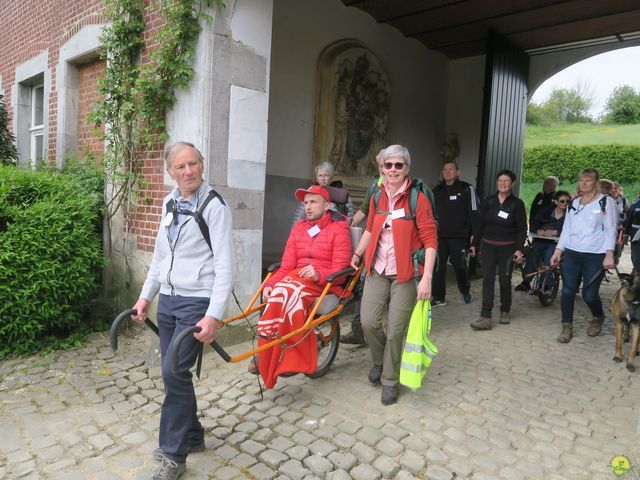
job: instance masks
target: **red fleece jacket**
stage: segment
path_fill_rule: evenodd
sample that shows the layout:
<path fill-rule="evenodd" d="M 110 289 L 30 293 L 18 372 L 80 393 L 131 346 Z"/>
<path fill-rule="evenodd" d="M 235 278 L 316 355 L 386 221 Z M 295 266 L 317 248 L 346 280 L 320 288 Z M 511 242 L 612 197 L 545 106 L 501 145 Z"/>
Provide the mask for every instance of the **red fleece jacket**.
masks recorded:
<path fill-rule="evenodd" d="M 415 274 L 412 256 L 412 252 L 421 248 L 438 248 L 437 233 L 431 204 L 423 193 L 419 193 L 415 216 L 415 220 L 399 218 L 392 220 L 392 231 L 396 262 L 398 283 L 415 279 Z M 377 210 L 374 204 L 374 197 L 371 197 L 366 230 L 372 234 L 365 255 L 365 263 L 368 273 L 371 273 L 372 267 L 375 261 L 375 254 L 383 225 L 388 215 L 377 211 L 388 211 L 389 200 L 387 194 L 383 191 L 380 195 Z M 410 215 L 409 196 L 410 188 L 407 188 L 394 203 L 394 209 L 404 208 L 406 215 Z M 419 265 L 419 272 L 421 276 L 423 272 L 423 265 Z M 381 188 L 387 189 L 384 183 Z"/>
<path fill-rule="evenodd" d="M 345 216 L 335 213 L 327 212 L 320 220 L 312 222 L 305 220 L 298 222 L 292 229 L 287 242 L 280 267 L 265 284 L 272 287 L 294 269 L 298 269 L 310 264 L 315 268 L 319 276 L 318 285 L 323 286 L 327 283 L 327 278 L 330 274 L 342 269 L 348 267 L 352 254 L 352 246 L 348 223 Z M 320 228 L 320 232 L 312 237 L 307 232 L 316 225 Z"/>

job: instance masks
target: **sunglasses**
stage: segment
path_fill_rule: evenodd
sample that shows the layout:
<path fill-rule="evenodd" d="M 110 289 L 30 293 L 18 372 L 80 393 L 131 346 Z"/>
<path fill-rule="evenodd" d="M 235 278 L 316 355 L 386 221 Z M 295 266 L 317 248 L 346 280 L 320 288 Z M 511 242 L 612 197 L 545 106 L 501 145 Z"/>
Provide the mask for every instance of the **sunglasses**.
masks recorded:
<path fill-rule="evenodd" d="M 561 204 L 565 204 L 569 203 L 570 200 L 557 200 L 557 203 Z"/>
<path fill-rule="evenodd" d="M 405 163 L 403 162 L 394 162 L 396 163 L 390 162 L 386 162 L 384 163 L 384 167 L 386 170 L 390 170 L 393 168 L 397 169 L 395 170 L 401 170 L 403 167 L 404 169 Z"/>

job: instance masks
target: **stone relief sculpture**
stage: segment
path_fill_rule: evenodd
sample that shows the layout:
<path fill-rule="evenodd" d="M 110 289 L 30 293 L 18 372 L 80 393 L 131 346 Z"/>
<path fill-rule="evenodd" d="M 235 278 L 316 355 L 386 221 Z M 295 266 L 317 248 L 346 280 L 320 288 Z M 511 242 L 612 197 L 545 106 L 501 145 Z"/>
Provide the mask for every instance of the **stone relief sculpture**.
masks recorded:
<path fill-rule="evenodd" d="M 320 56 L 318 64 L 318 91 L 316 103 L 316 115 L 314 153 L 314 164 L 329 160 L 346 183 L 361 184 L 360 178 L 368 183 L 370 175 L 376 172 L 375 156 L 385 146 L 388 126 L 390 89 L 388 77 L 377 57 L 360 43 L 354 40 L 343 40 L 330 45 Z"/>

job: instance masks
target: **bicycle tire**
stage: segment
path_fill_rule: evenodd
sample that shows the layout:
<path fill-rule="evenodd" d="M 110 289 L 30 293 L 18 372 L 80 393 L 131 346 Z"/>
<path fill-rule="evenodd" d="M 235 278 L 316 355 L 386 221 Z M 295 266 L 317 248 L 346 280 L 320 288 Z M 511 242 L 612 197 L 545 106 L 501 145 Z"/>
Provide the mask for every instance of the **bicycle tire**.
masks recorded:
<path fill-rule="evenodd" d="M 324 343 L 319 336 L 317 337 L 318 351 L 318 362 L 316 372 L 309 374 L 304 374 L 310 378 L 318 378 L 324 376 L 329 370 L 336 357 L 339 346 L 340 332 L 340 327 L 338 319 L 334 318 L 320 325 L 315 329 L 327 330 L 326 334 L 335 326 L 334 334 Z"/>
<path fill-rule="evenodd" d="M 546 294 L 541 294 L 539 297 L 540 303 L 544 306 L 550 306 L 554 301 L 557 296 L 559 289 L 560 278 L 560 274 L 558 270 L 554 268 L 553 273 L 553 285 L 551 291 Z"/>

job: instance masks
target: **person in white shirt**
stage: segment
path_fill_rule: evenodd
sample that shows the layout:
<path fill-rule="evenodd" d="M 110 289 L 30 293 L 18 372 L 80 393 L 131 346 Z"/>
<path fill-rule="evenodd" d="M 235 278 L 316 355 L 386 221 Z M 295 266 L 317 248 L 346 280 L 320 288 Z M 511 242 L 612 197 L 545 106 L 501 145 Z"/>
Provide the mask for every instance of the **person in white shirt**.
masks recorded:
<path fill-rule="evenodd" d="M 557 339 L 561 343 L 568 343 L 573 335 L 573 315 L 575 298 L 581 277 L 583 282 L 582 297 L 590 310 L 593 317 L 587 331 L 588 336 L 597 336 L 601 331 L 604 318 L 604 313 L 599 293 L 599 289 L 605 269 L 614 268 L 614 252 L 617 228 L 617 210 L 615 200 L 609 196 L 599 193 L 599 171 L 593 168 L 586 168 L 581 172 L 579 186 L 582 195 L 573 200 L 566 215 L 564 224 L 557 247 L 550 261 L 552 266 L 557 266 L 562 258 L 562 271 L 563 287 L 561 297 L 562 329 Z"/>

